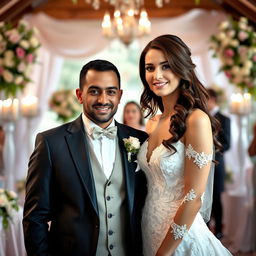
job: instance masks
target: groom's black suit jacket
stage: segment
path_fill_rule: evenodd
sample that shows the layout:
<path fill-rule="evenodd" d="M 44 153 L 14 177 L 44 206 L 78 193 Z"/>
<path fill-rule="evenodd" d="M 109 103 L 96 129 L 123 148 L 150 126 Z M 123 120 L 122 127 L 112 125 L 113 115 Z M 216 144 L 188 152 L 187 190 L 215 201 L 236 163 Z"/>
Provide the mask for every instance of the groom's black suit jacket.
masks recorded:
<path fill-rule="evenodd" d="M 83 126 L 81 115 L 79 118 L 74 121 L 44 132 L 37 135 L 35 147 L 30 159 L 26 187 L 26 198 L 24 208 L 24 217 L 23 221 L 26 249 L 29 256 L 34 255 L 47 256 L 45 255 L 64 256 L 88 256 L 95 255 L 100 227 L 95 186 L 92 170 L 89 157 L 88 145 Z M 131 136 L 139 138 L 142 144 L 147 137 L 146 133 L 115 122 L 118 129 L 117 135 L 122 158 L 122 162 L 124 171 L 127 200 L 127 248 L 129 248 L 127 255 L 141 255 L 141 231 L 140 226 L 141 210 L 144 203 L 146 192 L 146 183 L 144 175 L 142 171 L 135 172 L 137 164 L 133 161 L 129 162 L 127 158 L 127 153 L 124 146 L 123 139 Z M 46 223 L 51 222 L 50 226 Z"/>

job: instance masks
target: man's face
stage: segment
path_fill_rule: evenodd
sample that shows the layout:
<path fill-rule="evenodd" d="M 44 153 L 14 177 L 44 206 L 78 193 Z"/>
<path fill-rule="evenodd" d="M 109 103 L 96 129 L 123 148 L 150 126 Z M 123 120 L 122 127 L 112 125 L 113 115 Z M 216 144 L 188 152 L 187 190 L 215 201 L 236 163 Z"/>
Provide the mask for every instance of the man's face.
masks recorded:
<path fill-rule="evenodd" d="M 207 106 L 209 111 L 213 110 L 216 105 L 217 105 L 215 99 L 211 97 L 210 97 L 207 102 Z"/>
<path fill-rule="evenodd" d="M 116 112 L 122 95 L 122 90 L 119 89 L 118 79 L 116 73 L 113 71 L 97 71 L 92 69 L 87 71 L 85 82 L 82 90 L 77 88 L 76 93 L 80 104 L 83 104 L 83 110 L 85 115 L 92 121 L 101 127 L 105 128 L 111 123 Z"/>

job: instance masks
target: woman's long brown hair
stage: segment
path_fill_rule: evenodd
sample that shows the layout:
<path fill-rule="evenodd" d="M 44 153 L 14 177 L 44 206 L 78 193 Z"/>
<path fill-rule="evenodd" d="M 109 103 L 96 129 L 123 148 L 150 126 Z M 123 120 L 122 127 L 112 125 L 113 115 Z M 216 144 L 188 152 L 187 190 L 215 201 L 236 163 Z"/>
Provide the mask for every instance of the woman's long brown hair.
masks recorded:
<path fill-rule="evenodd" d="M 180 78 L 179 88 L 180 94 L 178 99 L 174 107 L 176 113 L 169 118 L 171 118 L 171 122 L 169 130 L 170 134 L 172 135 L 170 139 L 163 141 L 164 146 L 170 149 L 171 147 L 176 153 L 176 149 L 171 145 L 176 142 L 181 138 L 182 138 L 186 130 L 186 118 L 193 109 L 197 108 L 202 110 L 209 116 L 211 123 L 213 134 L 213 141 L 216 149 L 220 149 L 221 145 L 217 140 L 217 134 L 220 128 L 219 122 L 209 114 L 206 103 L 209 97 L 207 91 L 197 77 L 194 70 L 196 66 L 192 61 L 190 49 L 187 46 L 180 38 L 174 35 L 163 35 L 151 40 L 141 53 L 139 65 L 140 77 L 144 86 L 144 89 L 140 101 L 143 112 L 147 112 L 145 117 L 153 117 L 159 108 L 162 113 L 164 108 L 161 97 L 155 95 L 150 89 L 145 76 L 145 56 L 150 49 L 157 49 L 162 51 L 168 62 L 171 70 L 176 76 Z"/>

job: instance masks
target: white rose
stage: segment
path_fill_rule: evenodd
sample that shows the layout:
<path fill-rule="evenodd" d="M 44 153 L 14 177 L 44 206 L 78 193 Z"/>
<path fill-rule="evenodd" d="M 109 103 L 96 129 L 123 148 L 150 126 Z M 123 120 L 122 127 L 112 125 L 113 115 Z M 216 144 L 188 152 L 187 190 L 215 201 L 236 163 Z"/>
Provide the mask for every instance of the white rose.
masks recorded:
<path fill-rule="evenodd" d="M 23 81 L 23 77 L 21 76 L 17 76 L 14 82 L 15 84 L 20 85 Z"/>
<path fill-rule="evenodd" d="M 13 190 L 9 191 L 9 194 L 11 198 L 17 198 L 17 194 L 13 191 L 11 191 Z"/>
<path fill-rule="evenodd" d="M 4 189 L 0 188 L 0 194 L 4 192 Z"/>
<path fill-rule="evenodd" d="M 219 28 L 222 30 L 224 30 L 229 27 L 229 25 L 228 21 L 223 21 L 222 23 L 221 21 Z"/>
<path fill-rule="evenodd" d="M 2 22 L 4 21 L 0 22 L 0 28 L 3 27 L 4 27 L 4 22 Z"/>
<path fill-rule="evenodd" d="M 0 58 L 0 66 L 3 66 L 4 62 L 2 58 Z"/>
<path fill-rule="evenodd" d="M 234 47 L 237 47 L 239 45 L 239 41 L 235 39 L 234 39 L 230 41 L 230 45 Z"/>
<path fill-rule="evenodd" d="M 10 83 L 11 82 L 13 81 L 13 77 L 12 72 L 11 74 L 8 70 L 4 70 L 3 73 L 3 77 L 5 81 Z"/>
<path fill-rule="evenodd" d="M 13 67 L 15 63 L 14 62 L 12 58 L 6 57 L 4 60 L 4 65 L 7 67 Z"/>
<path fill-rule="evenodd" d="M 5 57 L 8 58 L 13 58 L 14 56 L 14 52 L 11 50 L 7 50 L 4 54 Z"/>
<path fill-rule="evenodd" d="M 1 194 L 0 197 L 0 207 L 2 207 L 6 206 L 6 205 L 8 202 L 7 198 L 5 194 Z"/>
<path fill-rule="evenodd" d="M 233 38 L 235 34 L 235 31 L 234 30 L 230 30 L 227 32 L 227 36 L 231 38 Z"/>
<path fill-rule="evenodd" d="M 32 47 L 35 48 L 39 45 L 39 42 L 36 37 L 31 37 L 29 41 Z"/>
<path fill-rule="evenodd" d="M 240 71 L 240 67 L 236 66 L 233 66 L 231 70 L 231 72 L 235 75 L 239 73 Z"/>
<path fill-rule="evenodd" d="M 23 62 L 21 62 L 18 66 L 17 68 L 20 73 L 21 71 L 21 73 L 25 71 L 26 67 L 25 63 Z"/>
<path fill-rule="evenodd" d="M 245 67 L 249 69 L 251 69 L 251 68 L 253 65 L 252 61 L 248 60 L 246 60 L 244 64 L 244 68 Z"/>
<path fill-rule="evenodd" d="M 138 138 L 134 137 L 131 137 L 130 135 L 129 140 L 131 144 L 134 148 L 139 149 L 140 147 L 140 142 Z"/>
<path fill-rule="evenodd" d="M 240 72 L 241 74 L 246 76 L 250 74 L 250 68 L 244 67 L 240 69 Z"/>
<path fill-rule="evenodd" d="M 222 32 L 218 34 L 217 37 L 218 39 L 222 41 L 223 40 L 224 40 L 226 36 L 225 37 L 225 33 Z"/>
<path fill-rule="evenodd" d="M 22 25 L 26 27 L 27 29 L 29 27 L 29 23 L 25 20 L 23 19 L 19 21 L 19 25 Z"/>
<path fill-rule="evenodd" d="M 30 46 L 28 41 L 26 40 L 21 40 L 20 43 L 20 47 L 21 45 L 24 49 L 28 49 L 29 47 Z"/>

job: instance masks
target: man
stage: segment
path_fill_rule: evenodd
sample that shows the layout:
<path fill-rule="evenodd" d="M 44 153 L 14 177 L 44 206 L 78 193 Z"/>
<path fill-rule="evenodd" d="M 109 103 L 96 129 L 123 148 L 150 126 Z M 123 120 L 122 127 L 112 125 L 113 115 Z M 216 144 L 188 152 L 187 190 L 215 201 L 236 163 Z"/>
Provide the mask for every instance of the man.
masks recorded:
<path fill-rule="evenodd" d="M 223 212 L 221 200 L 221 195 L 224 190 L 225 174 L 225 166 L 223 153 L 230 148 L 230 136 L 231 132 L 230 127 L 230 119 L 221 113 L 217 104 L 218 100 L 217 97 L 217 93 L 212 89 L 208 89 L 209 99 L 207 104 L 211 115 L 215 117 L 220 123 L 221 129 L 218 136 L 218 139 L 222 146 L 221 151 L 215 154 L 215 160 L 219 163 L 215 165 L 214 182 L 213 193 L 212 216 L 215 221 L 215 236 L 220 239 L 223 237 L 222 228 L 222 218 Z"/>
<path fill-rule="evenodd" d="M 74 121 L 44 132 L 37 135 L 35 149 L 30 158 L 26 189 L 26 196 L 23 221 L 26 247 L 28 255 L 88 256 L 95 255 L 103 256 L 111 255 L 115 256 L 130 255 L 141 255 L 140 219 L 145 193 L 145 182 L 143 172 L 135 172 L 137 165 L 135 161 L 128 161 L 128 153 L 125 148 L 123 139 L 130 136 L 138 138 L 142 144 L 147 137 L 146 133 L 118 123 L 113 119 L 122 95 L 120 87 L 120 75 L 116 67 L 110 62 L 103 60 L 97 60 L 87 63 L 80 72 L 80 88 L 76 90 L 78 100 L 83 106 L 83 114 Z"/>

